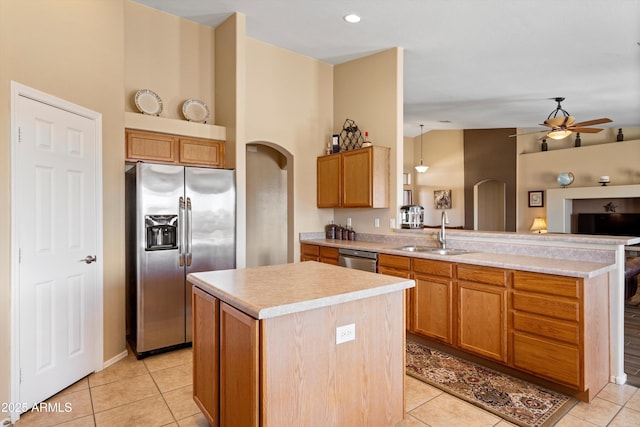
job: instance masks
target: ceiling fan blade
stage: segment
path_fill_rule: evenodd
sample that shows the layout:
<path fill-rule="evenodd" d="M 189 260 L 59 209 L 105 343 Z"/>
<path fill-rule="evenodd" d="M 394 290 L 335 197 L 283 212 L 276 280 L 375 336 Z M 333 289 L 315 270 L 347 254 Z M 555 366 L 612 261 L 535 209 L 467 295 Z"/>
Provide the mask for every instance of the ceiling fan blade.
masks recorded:
<path fill-rule="evenodd" d="M 608 123 L 612 122 L 612 120 L 608 118 L 602 118 L 598 119 L 590 120 L 582 122 L 576 123 L 575 123 L 571 126 L 577 127 L 588 126 L 592 125 Z"/>
<path fill-rule="evenodd" d="M 534 133 L 548 132 L 548 130 L 537 130 L 539 131 L 534 131 L 521 133 L 509 135 L 509 137 L 514 137 L 523 135 L 536 134 Z"/>
<path fill-rule="evenodd" d="M 597 133 L 603 130 L 603 128 L 595 128 L 575 127 L 571 127 L 571 128 L 567 130 L 571 130 L 572 132 L 589 133 Z"/>

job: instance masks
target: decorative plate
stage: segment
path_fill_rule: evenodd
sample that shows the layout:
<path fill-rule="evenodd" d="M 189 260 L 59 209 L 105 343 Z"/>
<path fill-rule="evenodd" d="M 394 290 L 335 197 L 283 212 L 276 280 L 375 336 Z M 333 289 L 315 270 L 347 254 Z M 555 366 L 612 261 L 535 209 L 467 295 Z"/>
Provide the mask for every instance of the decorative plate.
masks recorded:
<path fill-rule="evenodd" d="M 206 123 L 209 117 L 210 113 L 209 109 L 206 103 L 200 100 L 194 99 L 187 99 L 183 104 L 182 108 L 182 112 L 185 118 L 189 121 L 200 123 Z"/>
<path fill-rule="evenodd" d="M 135 104 L 139 111 L 145 114 L 159 116 L 163 108 L 163 104 L 161 98 L 154 92 L 148 89 L 143 89 L 136 92 L 135 97 Z"/>
<path fill-rule="evenodd" d="M 573 173 L 569 172 L 565 173 L 562 173 L 558 175 L 557 180 L 559 184 L 563 187 L 565 187 L 569 185 L 574 182 L 574 177 Z"/>

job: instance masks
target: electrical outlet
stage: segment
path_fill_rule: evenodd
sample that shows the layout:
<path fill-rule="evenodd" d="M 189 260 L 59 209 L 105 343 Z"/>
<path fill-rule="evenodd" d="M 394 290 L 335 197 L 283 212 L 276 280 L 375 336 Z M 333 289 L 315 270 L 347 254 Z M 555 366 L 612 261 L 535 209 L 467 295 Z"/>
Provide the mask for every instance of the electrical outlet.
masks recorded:
<path fill-rule="evenodd" d="M 355 324 L 351 324 L 342 326 L 336 328 L 336 344 L 339 344 L 355 340 Z"/>
<path fill-rule="evenodd" d="M 374 226 L 375 228 L 379 228 L 380 226 L 380 220 L 379 218 L 375 218 L 374 221 Z"/>
<path fill-rule="evenodd" d="M 395 229 L 396 227 L 396 220 L 393 218 L 391 218 L 389 223 L 390 229 Z"/>

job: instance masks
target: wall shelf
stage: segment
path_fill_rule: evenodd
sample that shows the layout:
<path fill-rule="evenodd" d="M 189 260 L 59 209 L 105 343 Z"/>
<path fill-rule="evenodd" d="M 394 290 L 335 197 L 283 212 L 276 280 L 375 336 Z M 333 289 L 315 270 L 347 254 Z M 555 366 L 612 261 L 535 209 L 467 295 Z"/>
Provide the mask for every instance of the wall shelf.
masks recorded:
<path fill-rule="evenodd" d="M 125 112 L 125 128 L 130 129 L 168 133 L 177 135 L 226 141 L 226 127 L 209 124 L 191 122 L 186 120 L 180 120 L 161 117 L 148 115 L 140 113 Z"/>

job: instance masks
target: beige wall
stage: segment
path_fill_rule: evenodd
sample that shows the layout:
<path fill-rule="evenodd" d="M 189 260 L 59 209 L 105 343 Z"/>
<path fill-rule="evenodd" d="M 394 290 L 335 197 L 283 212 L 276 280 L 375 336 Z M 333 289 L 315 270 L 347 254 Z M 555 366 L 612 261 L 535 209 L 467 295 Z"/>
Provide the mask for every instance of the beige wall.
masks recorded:
<path fill-rule="evenodd" d="M 103 144 L 104 264 L 104 356 L 106 360 L 124 351 L 124 201 L 122 196 L 124 185 L 123 165 L 124 159 L 123 137 L 124 119 L 124 55 L 124 5 L 123 1 L 105 0 L 87 2 L 70 0 L 46 1 L 0 1 L 0 62 L 2 70 L 0 77 L 0 124 L 2 142 L 0 150 L 0 211 L 0 231 L 5 236 L 10 236 L 10 104 L 10 80 L 15 81 L 93 110 L 102 113 Z M 10 305 L 11 299 L 10 240 L 5 238 L 0 244 L 0 334 L 3 338 L 0 342 L 0 402 L 10 402 L 10 342 L 11 330 Z"/>
<path fill-rule="evenodd" d="M 390 218 L 397 222 L 402 199 L 403 142 L 402 129 L 403 103 L 403 49 L 393 48 L 382 52 L 337 65 L 334 72 L 334 108 L 333 133 L 340 133 L 346 119 L 354 120 L 362 132 L 368 132 L 370 141 L 375 145 L 390 147 L 390 197 L 388 209 L 335 209 L 335 223 L 345 225 L 348 217 L 352 218 L 352 226 L 357 232 L 390 234 Z M 380 227 L 375 229 L 374 224 L 375 218 L 379 219 Z M 320 146 L 317 153 L 322 152 Z"/>
<path fill-rule="evenodd" d="M 141 89 L 150 89 L 157 93 L 163 102 L 163 110 L 160 116 L 175 119 L 184 119 L 181 108 L 185 100 L 192 98 L 202 100 L 207 104 L 211 113 L 210 123 L 215 123 L 215 69 L 214 65 L 215 33 L 214 29 L 126 0 L 125 5 L 125 41 L 124 46 L 125 80 L 124 88 L 125 98 L 125 112 L 138 112 L 134 102 L 134 94 Z"/>
<path fill-rule="evenodd" d="M 247 38 L 246 95 L 246 143 L 263 142 L 280 147 L 290 153 L 293 159 L 293 192 L 294 214 L 290 224 L 293 235 L 294 260 L 299 260 L 298 232 L 320 231 L 328 221 L 333 218 L 333 211 L 316 208 L 316 158 L 321 154 L 332 133 L 333 113 L 333 66 L 302 56 L 254 39 Z M 259 196 L 247 194 L 247 197 Z"/>
<path fill-rule="evenodd" d="M 434 208 L 434 190 L 452 190 L 452 209 L 446 211 L 450 226 L 459 226 L 464 225 L 465 202 L 464 197 L 464 138 L 462 130 L 433 130 L 424 133 L 422 138 L 423 148 L 423 163 L 430 167 L 424 174 L 417 173 L 413 167 L 420 162 L 420 134 L 409 141 L 413 148 L 413 157 L 409 160 L 412 165 L 408 171 L 412 173 L 413 203 L 424 207 L 424 224 L 432 226 L 440 224 L 441 211 Z"/>

